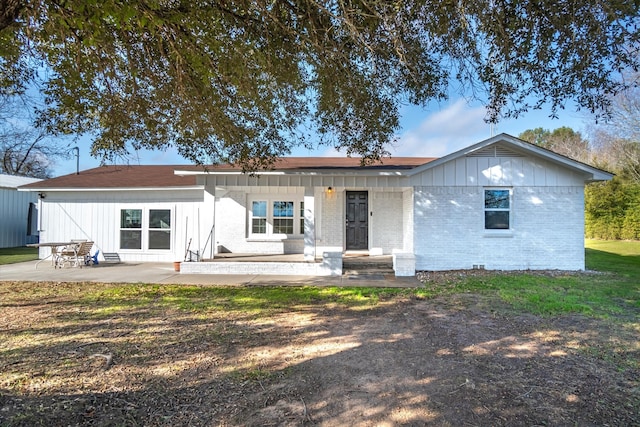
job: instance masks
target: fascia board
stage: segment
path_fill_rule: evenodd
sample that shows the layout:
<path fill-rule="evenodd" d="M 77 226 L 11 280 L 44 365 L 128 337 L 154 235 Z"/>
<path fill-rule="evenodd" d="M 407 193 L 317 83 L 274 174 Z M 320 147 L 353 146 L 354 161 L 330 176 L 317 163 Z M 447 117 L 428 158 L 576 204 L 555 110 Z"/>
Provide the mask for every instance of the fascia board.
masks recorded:
<path fill-rule="evenodd" d="M 203 190 L 205 186 L 197 185 L 199 186 L 179 187 L 125 187 L 103 188 L 76 188 L 78 187 L 70 188 L 58 187 L 28 188 L 18 188 L 18 191 L 31 192 L 111 192 L 134 191 L 178 191 L 199 190 Z"/>
<path fill-rule="evenodd" d="M 397 170 L 386 170 L 382 171 L 360 170 L 338 171 L 334 170 L 329 171 L 317 170 L 298 170 L 262 171 L 254 174 L 255 177 L 266 176 L 293 176 L 297 175 L 308 176 L 391 176 L 405 176 L 413 169 Z M 239 171 L 181 171 L 177 170 L 173 173 L 180 176 L 195 175 L 227 176 L 250 175 Z"/>

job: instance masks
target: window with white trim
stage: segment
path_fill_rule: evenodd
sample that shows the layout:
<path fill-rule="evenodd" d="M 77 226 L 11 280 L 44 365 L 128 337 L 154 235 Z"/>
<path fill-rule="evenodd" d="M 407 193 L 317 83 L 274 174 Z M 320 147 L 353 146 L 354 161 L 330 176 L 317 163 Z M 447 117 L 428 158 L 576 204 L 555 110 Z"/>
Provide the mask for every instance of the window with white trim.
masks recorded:
<path fill-rule="evenodd" d="M 155 250 L 171 250 L 171 209 L 120 209 L 120 249 L 125 249 L 140 250 L 144 249 Z"/>
<path fill-rule="evenodd" d="M 252 206 L 251 234 L 267 234 L 267 201 L 253 201 Z"/>
<path fill-rule="evenodd" d="M 487 230 L 507 230 L 511 228 L 511 189 L 498 188 L 500 189 L 484 189 L 484 228 Z"/>
<path fill-rule="evenodd" d="M 170 249 L 171 235 L 171 212 L 167 209 L 149 209 L 149 216 L 148 245 L 149 249 L 159 249 L 168 250 Z"/>
<path fill-rule="evenodd" d="M 249 231 L 250 237 L 280 237 L 303 234 L 304 232 L 304 209 L 301 200 L 287 200 L 290 196 L 286 199 L 279 195 L 272 197 L 256 196 L 250 198 L 249 225 Z M 295 208 L 300 205 L 300 209 Z"/>
<path fill-rule="evenodd" d="M 273 201 L 272 207 L 273 217 L 273 234 L 294 234 L 294 202 L 290 201 Z"/>
<path fill-rule="evenodd" d="M 120 212 L 120 249 L 142 249 L 142 209 L 122 209 Z"/>

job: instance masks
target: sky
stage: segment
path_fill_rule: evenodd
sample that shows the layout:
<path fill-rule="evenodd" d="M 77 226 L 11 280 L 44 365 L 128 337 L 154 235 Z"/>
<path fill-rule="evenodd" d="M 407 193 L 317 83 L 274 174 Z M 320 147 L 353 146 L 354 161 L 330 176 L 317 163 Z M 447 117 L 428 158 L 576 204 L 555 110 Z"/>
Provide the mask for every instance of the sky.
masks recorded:
<path fill-rule="evenodd" d="M 567 110 L 561 111 L 558 118 L 549 118 L 550 111 L 545 109 L 532 111 L 516 119 L 504 120 L 492 126 L 485 122 L 485 108 L 479 104 L 470 104 L 462 97 L 427 108 L 412 106 L 403 107 L 401 111 L 401 128 L 396 142 L 387 148 L 392 157 L 414 156 L 419 157 L 441 157 L 501 133 L 505 133 L 517 136 L 525 130 L 540 127 L 551 130 L 565 126 L 584 133 L 585 117 L 583 113 Z M 189 162 L 180 156 L 174 148 L 163 151 L 142 151 L 138 154 L 139 164 L 188 164 Z M 79 151 L 79 167 L 81 171 L 99 166 L 100 161 L 90 156 L 90 141 L 82 138 L 77 144 Z M 58 160 L 52 168 L 54 176 L 76 173 L 76 159 L 74 154 L 67 160 Z M 326 146 L 316 150 L 300 148 L 293 151 L 290 156 L 346 156 Z"/>

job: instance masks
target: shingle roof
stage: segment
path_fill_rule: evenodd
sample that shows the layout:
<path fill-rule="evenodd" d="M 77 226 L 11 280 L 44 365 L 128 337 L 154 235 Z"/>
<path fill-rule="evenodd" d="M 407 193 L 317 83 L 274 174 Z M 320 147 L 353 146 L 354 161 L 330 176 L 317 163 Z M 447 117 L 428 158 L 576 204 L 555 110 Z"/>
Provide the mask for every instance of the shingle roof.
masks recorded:
<path fill-rule="evenodd" d="M 187 187 L 196 185 L 196 178 L 192 176 L 176 176 L 173 171 L 180 166 L 176 165 L 140 165 L 128 166 L 104 166 L 82 171 L 78 174 L 70 174 L 22 186 L 21 189 L 34 189 L 77 188 L 81 189 L 92 188 L 142 188 L 165 187 Z"/>
<path fill-rule="evenodd" d="M 335 170 L 398 170 L 411 169 L 437 159 L 429 157 L 403 157 L 383 158 L 380 162 L 365 166 L 361 166 L 361 158 L 335 157 L 286 157 L 277 159 L 274 164 L 272 170 L 281 171 L 291 171 L 320 170 L 324 171 Z M 176 168 L 181 171 L 199 171 L 206 170 L 210 172 L 232 172 L 241 171 L 241 166 L 225 164 L 226 165 L 204 166 L 198 166 L 190 165 Z M 258 170 L 257 174 L 261 174 Z"/>
<path fill-rule="evenodd" d="M 242 168 L 232 165 L 199 166 L 193 165 L 120 165 L 118 166 L 104 166 L 82 171 L 78 174 L 70 174 L 22 186 L 21 189 L 62 189 L 71 188 L 78 189 L 101 188 L 147 188 L 190 187 L 197 186 L 194 172 L 239 172 Z M 289 172 L 314 170 L 326 172 L 347 172 L 351 170 L 367 171 L 394 170 L 402 170 L 411 169 L 434 160 L 434 158 L 403 157 L 391 158 L 384 158 L 381 163 L 361 167 L 359 158 L 317 157 L 290 157 L 278 159 L 274 165 L 273 170 L 285 171 Z M 186 175 L 176 175 L 175 171 L 191 172 Z"/>

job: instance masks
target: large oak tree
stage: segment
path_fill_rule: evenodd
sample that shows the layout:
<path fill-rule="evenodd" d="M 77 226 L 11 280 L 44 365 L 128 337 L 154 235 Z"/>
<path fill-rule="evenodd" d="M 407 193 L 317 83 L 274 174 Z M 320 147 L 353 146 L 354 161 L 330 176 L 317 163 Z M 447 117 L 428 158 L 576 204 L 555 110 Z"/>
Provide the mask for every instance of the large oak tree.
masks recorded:
<path fill-rule="evenodd" d="M 608 94 L 619 92 L 626 84 L 619 76 L 620 69 L 638 69 L 639 30 L 638 0 L 541 0 L 535 1 L 395 0 L 0 0 L 0 95 L 14 95 L 37 84 L 49 106 L 42 113 L 41 124 L 64 133 L 91 133 L 94 154 L 109 158 L 133 147 L 164 148 L 173 144 L 183 156 L 196 161 L 232 161 L 251 169 L 260 168 L 297 145 L 330 144 L 371 161 L 379 157 L 399 127 L 399 108 L 406 102 L 422 105 L 447 97 L 453 88 L 487 103 L 488 121 L 516 115 L 547 102 L 555 113 L 573 100 L 581 108 L 597 112 L 607 108 Z"/>

